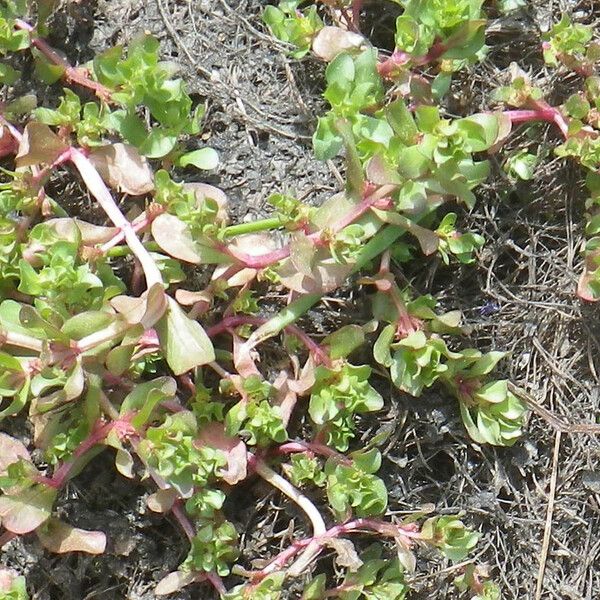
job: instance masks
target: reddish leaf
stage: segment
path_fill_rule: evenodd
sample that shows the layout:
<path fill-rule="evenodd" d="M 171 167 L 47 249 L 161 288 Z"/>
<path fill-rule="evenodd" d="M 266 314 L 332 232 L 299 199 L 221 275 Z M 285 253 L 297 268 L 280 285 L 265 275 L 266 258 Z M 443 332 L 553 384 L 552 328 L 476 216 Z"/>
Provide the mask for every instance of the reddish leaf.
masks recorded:
<path fill-rule="evenodd" d="M 173 215 L 167 213 L 163 213 L 153 220 L 151 228 L 154 239 L 163 251 L 175 258 L 193 264 L 200 264 L 202 260 L 195 242 L 192 238 L 191 233 L 187 225 Z"/>
<path fill-rule="evenodd" d="M 16 164 L 18 168 L 34 165 L 42 163 L 51 164 L 61 153 L 65 152 L 68 148 L 62 141 L 47 125 L 41 123 L 31 122 L 26 125 L 16 158 Z"/>
<path fill-rule="evenodd" d="M 17 572 L 11 569 L 6 569 L 2 568 L 0 571 L 0 592 L 9 592 L 13 591 L 16 580 L 20 580 L 24 582 L 24 578 L 21 576 L 19 576 Z M 13 597 L 7 595 L 6 598 Z"/>
<path fill-rule="evenodd" d="M 333 60 L 339 53 L 350 50 L 359 49 L 364 45 L 366 45 L 366 41 L 364 37 L 358 34 L 333 26 L 324 26 L 317 34 L 313 40 L 312 45 L 312 49 L 316 56 L 328 62 Z"/>
<path fill-rule="evenodd" d="M 369 181 L 378 185 L 397 184 L 401 183 L 401 178 L 396 170 L 391 167 L 385 160 L 381 154 L 375 154 L 368 162 L 366 168 L 366 175 Z"/>
<path fill-rule="evenodd" d="M 363 561 L 359 558 L 354 545 L 350 540 L 339 538 L 331 538 L 325 541 L 327 546 L 333 549 L 336 553 L 335 563 L 339 566 L 348 568 L 352 572 L 354 572 L 363 565 Z"/>
<path fill-rule="evenodd" d="M 142 324 L 145 330 L 151 327 L 165 314 L 167 306 L 167 300 L 163 286 L 159 284 L 155 284 L 140 297 L 118 296 L 111 300 L 111 304 L 125 319 L 130 325 Z"/>
<path fill-rule="evenodd" d="M 245 268 L 236 272 L 230 277 L 226 278 L 227 287 L 239 287 L 247 284 L 254 280 L 257 274 L 257 269 Z M 216 267 L 211 278 L 211 282 L 219 279 L 223 280 L 222 277 L 230 265 L 221 265 Z"/>
<path fill-rule="evenodd" d="M 232 244 L 232 247 L 252 256 L 260 256 L 276 250 L 278 246 L 274 236 L 264 233 L 251 233 L 253 234 L 248 234 L 237 236 Z"/>
<path fill-rule="evenodd" d="M 154 180 L 153 173 L 146 158 L 141 156 L 136 148 L 127 144 L 117 143 L 94 148 L 90 154 L 89 159 L 106 183 L 111 187 L 121 192 L 134 196 L 143 195 L 150 192 L 154 189 Z"/>
<path fill-rule="evenodd" d="M 258 354 L 251 349 L 238 335 L 233 335 L 233 359 L 235 368 L 242 378 L 246 378 L 255 375 L 262 378 L 262 376 L 255 363 L 255 359 L 258 358 Z"/>
<path fill-rule="evenodd" d="M 53 504 L 57 494 L 57 490 L 43 485 L 36 485 L 13 496 L 0 496 L 0 516 L 2 524 L 7 530 L 17 534 L 25 534 L 34 530 L 47 520 L 50 516 Z"/>
<path fill-rule="evenodd" d="M 353 267 L 351 264 L 342 264 L 338 263 L 332 258 L 321 258 L 321 260 L 316 261 L 310 275 L 306 275 L 298 271 L 294 264 L 289 259 L 283 262 L 277 271 L 283 285 L 289 289 L 301 293 L 324 293 L 332 291 L 338 288 L 345 280 L 351 272 Z M 324 252 L 320 251 L 317 256 L 327 256 Z"/>
<path fill-rule="evenodd" d="M 586 270 L 584 270 L 579 279 L 577 289 L 577 296 L 583 300 L 590 302 L 596 302 L 600 299 L 597 293 L 595 293 L 594 289 L 591 284 L 595 279 L 593 274 Z"/>
<path fill-rule="evenodd" d="M 209 307 L 212 302 L 213 296 L 210 292 L 205 290 L 199 291 L 192 291 L 181 289 L 175 291 L 175 297 L 178 303 L 184 306 L 191 306 L 199 302 L 205 302 Z"/>
<path fill-rule="evenodd" d="M 148 496 L 146 502 L 149 509 L 154 512 L 161 513 L 165 513 L 170 511 L 178 496 L 178 491 L 172 488 L 168 488 L 166 489 L 160 489 L 156 492 Z"/>
<path fill-rule="evenodd" d="M 214 200 L 218 206 L 217 221 L 224 224 L 228 223 L 228 200 L 226 195 L 223 191 L 216 187 L 205 183 L 195 182 L 185 183 L 183 187 L 186 190 L 194 191 L 197 202 L 197 206 L 199 207 L 204 203 L 207 198 Z"/>
<path fill-rule="evenodd" d="M 37 529 L 36 533 L 43 546 L 49 551 L 60 554 L 72 552 L 83 552 L 89 554 L 101 554 L 105 551 L 106 545 L 106 537 L 104 533 L 99 531 L 92 531 L 76 528 L 55 518 L 51 518 L 41 527 Z"/>
<path fill-rule="evenodd" d="M 5 475 L 9 465 L 16 462 L 21 458 L 31 462 L 30 454 L 24 444 L 12 437 L 4 433 L 0 432 L 0 475 Z"/>
<path fill-rule="evenodd" d="M 233 485 L 246 478 L 247 474 L 247 453 L 246 446 L 240 438 L 230 436 L 226 434 L 224 424 L 217 422 L 211 422 L 200 431 L 199 436 L 195 443 L 199 447 L 204 446 L 220 450 L 225 453 L 228 463 L 226 469 L 221 471 L 219 474 L 227 483 Z"/>
<path fill-rule="evenodd" d="M 18 144 L 15 139 L 12 135 L 7 127 L 0 127 L 0 158 L 11 155 L 15 154 L 18 150 Z"/>
<path fill-rule="evenodd" d="M 283 423 L 287 427 L 292 413 L 297 401 L 297 393 L 290 386 L 290 376 L 285 372 L 283 370 L 273 383 L 273 386 L 276 391 L 276 395 L 273 404 L 279 406 Z"/>
<path fill-rule="evenodd" d="M 312 241 L 302 232 L 296 232 L 291 235 L 290 244 L 290 259 L 295 268 L 302 274 L 309 277 L 312 276 L 317 249 Z"/>

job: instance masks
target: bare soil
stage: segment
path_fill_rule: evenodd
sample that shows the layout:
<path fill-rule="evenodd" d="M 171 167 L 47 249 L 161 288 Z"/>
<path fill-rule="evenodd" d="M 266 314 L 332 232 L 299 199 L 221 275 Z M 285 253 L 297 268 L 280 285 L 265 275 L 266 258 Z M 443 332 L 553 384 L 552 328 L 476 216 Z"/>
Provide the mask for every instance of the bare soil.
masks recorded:
<path fill-rule="evenodd" d="M 366 440 L 383 428 L 392 434 L 382 448 L 385 457 L 382 473 L 390 492 L 390 511 L 399 514 L 432 502 L 440 513 L 464 512 L 464 520 L 482 533 L 476 559 L 488 564 L 506 599 L 589 600 L 600 597 L 600 471 L 595 470 L 600 451 L 597 438 L 582 434 L 557 435 L 551 423 L 533 414 L 523 438 L 512 450 L 479 446 L 466 437 L 455 403 L 436 389 L 417 400 L 397 392 L 382 379 L 379 385 L 387 400 L 386 413 L 362 421 L 359 434 Z M 579 168 L 551 154 L 559 139 L 548 125 L 515 134 L 511 145 L 544 156 L 532 182 L 511 183 L 500 168 L 507 152 L 493 157 L 494 175 L 479 189 L 476 210 L 461 214 L 462 226 L 483 233 L 487 241 L 476 266 L 447 267 L 435 259 L 403 273 L 418 293 L 437 293 L 445 307 L 462 309 L 473 328 L 471 343 L 483 350 L 494 348 L 512 353 L 503 366 L 506 376 L 529 391 L 539 403 L 569 423 L 596 422 L 600 407 L 599 306 L 581 304 L 574 295 L 579 270 L 585 193 Z M 293 62 L 267 33 L 259 18 L 265 2 L 257 0 L 85 0 L 64 3 L 53 23 L 50 41 L 75 63 L 85 62 L 102 49 L 128 40 L 140 31 L 150 31 L 160 39 L 165 60 L 178 62 L 191 91 L 209 105 L 203 140 L 219 151 L 222 161 L 215 175 L 202 179 L 222 188 L 230 197 L 233 220 L 250 220 L 269 211 L 265 199 L 273 192 L 287 191 L 316 204 L 340 188 L 338 165 L 314 160 L 310 139 L 317 117 L 322 111 L 323 66 L 310 58 Z M 30 537 L 14 540 L 3 549 L 0 562 L 24 573 L 35 600 L 151 600 L 155 583 L 180 563 L 188 550 L 175 524 L 145 509 L 146 488 L 116 475 L 107 451 L 66 488 L 58 508 L 76 526 L 106 531 L 110 547 L 102 557 L 49 555 Z M 600 4 L 594 1 L 534 0 L 522 11 L 508 17 L 497 15 L 491 3 L 487 59 L 456 78 L 447 111 L 458 116 L 489 108 L 491 90 L 507 81 L 510 62 L 517 61 L 556 104 L 582 85 L 576 76 L 546 71 L 539 50 L 541 33 L 566 10 L 581 22 L 598 24 Z M 244 562 L 267 558 L 302 533 L 303 519 L 286 500 L 252 479 L 229 498 L 225 512 L 241 530 Z M 342 320 L 364 318 L 365 292 L 347 289 L 313 311 L 305 323 L 311 334 L 325 334 Z M 439 600 L 453 598 L 453 566 L 433 556 L 420 555 L 412 598 Z M 365 4 L 373 42 L 389 49 L 396 4 L 374 0 Z M 210 588 L 198 585 L 171 597 L 178 600 L 214 598 Z M 94 219 L 90 201 L 76 201 L 72 213 Z M 40 101 L 52 102 L 61 87 L 56 85 L 44 98 L 36 87 Z M 9 424 L 14 433 L 28 436 L 18 421 Z M 24 79 L 17 91 L 23 93 L 32 81 Z"/>

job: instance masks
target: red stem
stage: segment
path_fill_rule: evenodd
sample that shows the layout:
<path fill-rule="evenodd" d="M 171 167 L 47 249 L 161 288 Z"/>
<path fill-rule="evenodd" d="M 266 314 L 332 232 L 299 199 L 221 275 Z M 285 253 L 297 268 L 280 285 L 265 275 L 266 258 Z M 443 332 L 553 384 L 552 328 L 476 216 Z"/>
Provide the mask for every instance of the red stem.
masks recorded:
<path fill-rule="evenodd" d="M 544 103 L 540 102 L 535 102 L 535 107 L 532 109 L 524 109 L 504 111 L 503 115 L 508 116 L 512 123 L 521 123 L 535 121 L 543 121 L 553 123 L 559 128 L 565 140 L 569 137 L 569 125 L 559 110 Z"/>
<path fill-rule="evenodd" d="M 99 421 L 88 437 L 80 443 L 73 453 L 71 458 L 60 465 L 54 472 L 52 478 L 44 477 L 38 478 L 38 482 L 49 486 L 58 489 L 62 488 L 70 476 L 71 472 L 77 461 L 80 458 L 95 446 L 102 443 L 113 429 L 120 430 L 121 433 L 133 433 L 133 428 L 128 417 L 102 424 Z"/>
<path fill-rule="evenodd" d="M 323 444 L 315 442 L 289 442 L 280 445 L 277 449 L 277 452 L 281 454 L 286 454 L 312 452 L 314 454 L 334 459 L 340 463 L 348 465 L 352 464 L 352 461 L 344 455 Z"/>
<path fill-rule="evenodd" d="M 322 536 L 318 538 L 307 538 L 294 542 L 290 547 L 283 551 L 278 555 L 262 569 L 252 574 L 254 580 L 259 581 L 271 573 L 284 567 L 287 562 L 312 542 L 316 541 L 323 546 L 329 539 L 339 537 L 347 533 L 361 531 L 369 531 L 381 534 L 387 537 L 401 537 L 407 538 L 407 543 L 412 539 L 419 539 L 420 535 L 414 523 L 404 527 L 373 519 L 359 518 L 357 519 L 333 526 Z"/>
<path fill-rule="evenodd" d="M 336 223 L 326 231 L 319 231 L 311 233 L 306 237 L 317 247 L 326 245 L 332 237 L 369 211 L 371 207 L 389 208 L 391 201 L 384 198 L 395 189 L 395 185 L 387 185 L 379 188 L 358 203 Z M 216 247 L 217 249 L 227 254 L 248 268 L 259 270 L 275 264 L 288 257 L 291 251 L 290 244 L 271 252 L 256 256 L 251 255 L 224 244 Z"/>
<path fill-rule="evenodd" d="M 229 330 L 242 325 L 250 325 L 258 327 L 267 322 L 267 318 L 244 315 L 237 315 L 224 318 L 221 322 L 207 329 L 206 332 L 209 337 L 214 337 Z M 309 351 L 323 363 L 327 366 L 331 366 L 331 359 L 323 349 L 302 330 L 298 327 L 294 325 L 288 325 L 285 329 L 288 334 L 298 337 Z"/>
<path fill-rule="evenodd" d="M 73 67 L 48 44 L 44 39 L 36 37 L 31 37 L 31 44 L 45 56 L 48 61 L 65 69 L 63 77 L 68 81 L 82 86 L 94 92 L 98 97 L 106 102 L 111 102 L 112 91 L 103 85 L 95 81 L 91 80 L 83 69 Z M 17 19 L 14 26 L 18 29 L 23 30 L 33 33 L 34 28 L 23 20 Z"/>

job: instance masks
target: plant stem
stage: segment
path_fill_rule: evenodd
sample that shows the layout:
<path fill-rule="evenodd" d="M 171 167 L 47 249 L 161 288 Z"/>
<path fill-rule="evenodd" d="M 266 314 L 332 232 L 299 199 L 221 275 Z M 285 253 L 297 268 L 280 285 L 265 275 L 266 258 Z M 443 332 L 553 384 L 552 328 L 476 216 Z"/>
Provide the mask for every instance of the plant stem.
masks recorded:
<path fill-rule="evenodd" d="M 286 495 L 301 508 L 302 508 L 310 520 L 313 528 L 313 538 L 307 545 L 305 550 L 293 565 L 289 568 L 288 573 L 292 577 L 297 576 L 305 570 L 308 566 L 318 555 L 321 551 L 323 545 L 314 539 L 323 536 L 326 532 L 326 527 L 322 517 L 315 505 L 305 496 L 298 491 L 292 484 L 269 468 L 263 461 L 257 460 L 254 467 L 256 472 L 269 483 Z"/>
<path fill-rule="evenodd" d="M 344 455 L 327 446 L 326 445 L 314 442 L 289 442 L 282 444 L 277 448 L 277 452 L 281 454 L 290 454 L 311 452 L 311 453 L 333 459 L 342 464 L 351 465 L 352 461 Z"/>
<path fill-rule="evenodd" d="M 120 228 L 124 235 L 127 244 L 142 266 L 146 280 L 146 284 L 149 289 L 156 284 L 163 285 L 162 277 L 156 264 L 137 236 L 132 224 L 125 217 L 114 200 L 110 192 L 94 166 L 82 152 L 75 148 L 71 148 L 70 159 L 78 170 L 91 193 L 97 200 L 109 218 L 116 227 Z"/>
<path fill-rule="evenodd" d="M 508 117 L 512 123 L 522 123 L 534 121 L 543 121 L 553 123 L 559 128 L 562 134 L 565 139 L 569 137 L 569 127 L 564 117 L 558 109 L 538 102 L 536 108 L 532 109 L 524 109 L 504 111 L 504 115 Z"/>
<path fill-rule="evenodd" d="M 224 318 L 221 322 L 211 327 L 206 330 L 208 336 L 213 337 L 232 328 L 244 325 L 262 326 L 267 322 L 267 318 L 258 317 L 247 315 L 237 315 Z M 289 334 L 295 336 L 304 344 L 308 351 L 317 357 L 323 364 L 330 365 L 331 359 L 324 350 L 301 329 L 293 325 L 290 325 L 285 328 Z"/>
<path fill-rule="evenodd" d="M 23 334 L 1 331 L 0 329 L 0 348 L 5 344 L 12 345 L 22 348 L 32 350 L 36 352 L 41 353 L 43 349 L 43 341 L 33 337 Z"/>
<path fill-rule="evenodd" d="M 237 224 L 226 227 L 223 231 L 224 236 L 229 238 L 235 236 L 281 228 L 283 225 L 281 217 L 271 217 L 250 222 Z"/>
<path fill-rule="evenodd" d="M 411 539 L 420 539 L 420 533 L 414 523 L 403 526 L 399 526 L 374 519 L 358 518 L 351 521 L 333 526 L 329 529 L 319 538 L 310 538 L 296 541 L 288 548 L 275 557 L 266 567 L 253 574 L 247 574 L 259 580 L 275 571 L 282 569 L 289 560 L 304 548 L 308 547 L 313 543 L 322 547 L 331 539 L 350 533 L 362 531 L 377 533 L 386 537 L 405 537 L 408 543 Z"/>
<path fill-rule="evenodd" d="M 357 220 L 396 189 L 398 185 L 388 184 L 380 187 L 364 198 L 354 206 L 334 224 L 325 231 L 312 232 L 307 237 L 316 247 L 327 245 L 329 239 Z M 218 249 L 228 254 L 247 268 L 262 269 L 272 265 L 288 257 L 291 252 L 291 244 L 270 252 L 256 256 L 241 252 L 234 248 L 223 245 Z"/>
<path fill-rule="evenodd" d="M 126 331 L 132 327 L 132 325 L 124 321 L 116 321 L 104 329 L 97 331 L 77 341 L 76 348 L 79 353 L 83 353 L 92 349 L 107 341 L 116 339 L 124 335 Z"/>
<path fill-rule="evenodd" d="M 316 293 L 301 296 L 284 308 L 255 331 L 246 342 L 251 349 L 269 338 L 279 334 L 285 328 L 297 320 L 321 300 L 324 294 Z M 363 268 L 366 264 L 386 250 L 399 238 L 405 234 L 406 230 L 396 226 L 386 226 L 379 231 L 361 250 L 358 256 L 352 272 L 355 273 Z"/>
<path fill-rule="evenodd" d="M 63 77 L 68 81 L 82 86 L 87 88 L 94 92 L 98 97 L 106 102 L 111 102 L 112 91 L 103 85 L 91 79 L 83 69 L 73 67 L 61 56 L 42 38 L 31 36 L 31 44 L 51 63 L 64 69 Z M 20 19 L 15 19 L 15 28 L 33 33 L 34 29 L 31 25 Z"/>

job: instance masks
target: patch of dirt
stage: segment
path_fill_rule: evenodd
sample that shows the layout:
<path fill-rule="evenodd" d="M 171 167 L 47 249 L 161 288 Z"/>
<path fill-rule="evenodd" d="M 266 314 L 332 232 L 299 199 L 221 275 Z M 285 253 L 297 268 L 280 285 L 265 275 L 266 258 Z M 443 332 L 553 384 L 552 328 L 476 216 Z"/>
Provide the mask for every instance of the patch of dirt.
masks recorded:
<path fill-rule="evenodd" d="M 464 512 L 464 520 L 482 533 L 476 559 L 488 564 L 506 599 L 549 598 L 568 600 L 595 598 L 600 588 L 600 487 L 596 470 L 600 449 L 596 437 L 566 433 L 559 439 L 549 423 L 532 415 L 524 437 L 513 449 L 482 448 L 466 437 L 455 403 L 436 389 L 418 400 L 402 395 L 382 379 L 378 384 L 387 401 L 385 414 L 362 420 L 359 433 L 365 441 L 383 430 L 388 431 L 382 474 L 390 491 L 390 511 L 400 515 L 432 502 L 440 513 Z M 471 343 L 482 349 L 506 349 L 511 357 L 503 363 L 506 376 L 530 391 L 541 404 L 568 422 L 595 422 L 599 411 L 600 331 L 598 307 L 580 304 L 573 295 L 580 266 L 584 197 L 580 169 L 550 154 L 558 139 L 548 125 L 517 133 L 506 151 L 492 158 L 494 174 L 477 192 L 478 205 L 471 214 L 461 214 L 463 228 L 483 233 L 488 241 L 476 266 L 447 267 L 432 258 L 425 270 L 404 273 L 418 292 L 438 294 L 444 307 L 462 309 L 473 328 Z M 266 3 L 255 0 L 86 0 L 68 3 L 53 21 L 51 42 L 76 63 L 91 59 L 95 53 L 146 30 L 160 38 L 164 59 L 178 62 L 195 98 L 209 106 L 202 141 L 219 150 L 222 163 L 214 176 L 182 172 L 182 177 L 207 181 L 224 189 L 230 198 L 233 220 L 244 221 L 269 212 L 267 197 L 274 192 L 288 192 L 317 204 L 340 187 L 338 164 L 317 162 L 312 156 L 311 135 L 318 115 L 322 113 L 323 66 L 312 60 L 290 61 L 282 48 L 267 35 L 259 16 Z M 74 525 L 106 531 L 110 545 L 106 554 L 97 557 L 48 555 L 31 537 L 11 541 L 3 550 L 0 562 L 26 574 L 33 597 L 38 600 L 126 599 L 151 600 L 154 583 L 179 564 L 187 550 L 176 525 L 145 510 L 145 490 L 114 473 L 108 451 L 68 486 L 58 507 Z M 507 18 L 491 11 L 487 59 L 456 78 L 448 111 L 456 116 L 490 108 L 490 90 L 507 81 L 509 63 L 517 61 L 557 104 L 582 82 L 546 71 L 539 53 L 540 33 L 566 9 L 580 21 L 598 23 L 600 11 L 596 2 L 549 2 L 535 0 L 525 10 Z M 247 563 L 269 557 L 303 532 L 304 521 L 286 499 L 251 480 L 229 498 L 225 511 L 242 533 L 241 547 Z M 418 591 L 410 598 L 441 600 L 456 597 L 451 582 L 457 570 L 438 557 L 421 554 L 414 583 Z M 366 291 L 333 297 L 309 315 L 311 331 L 322 335 L 348 316 L 359 319 L 368 300 Z M 525 147 L 545 157 L 531 182 L 513 184 L 504 176 L 500 165 L 513 148 Z M 390 2 L 364 3 L 376 15 L 367 23 L 373 37 L 389 48 Z M 170 597 L 178 600 L 213 598 L 210 588 L 201 585 Z M 91 205 L 71 207 L 92 221 Z M 52 101 L 60 87 L 55 85 L 41 101 Z"/>

